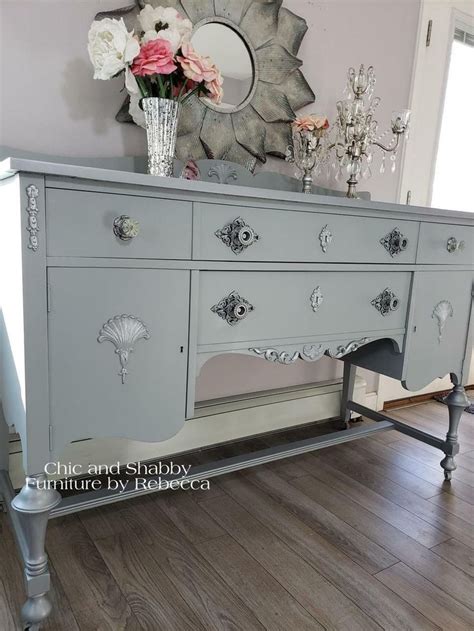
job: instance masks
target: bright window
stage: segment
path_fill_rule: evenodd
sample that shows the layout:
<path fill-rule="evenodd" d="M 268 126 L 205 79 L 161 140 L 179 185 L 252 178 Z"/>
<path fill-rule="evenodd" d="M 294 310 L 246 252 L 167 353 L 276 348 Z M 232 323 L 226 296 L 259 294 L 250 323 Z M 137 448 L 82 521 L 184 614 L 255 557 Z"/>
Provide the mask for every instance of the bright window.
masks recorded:
<path fill-rule="evenodd" d="M 469 211 L 474 212 L 473 179 L 474 157 L 474 123 L 473 119 L 474 105 L 474 35 L 456 27 L 452 50 L 446 89 L 445 102 L 440 134 L 432 192 L 431 206 L 440 208 Z"/>

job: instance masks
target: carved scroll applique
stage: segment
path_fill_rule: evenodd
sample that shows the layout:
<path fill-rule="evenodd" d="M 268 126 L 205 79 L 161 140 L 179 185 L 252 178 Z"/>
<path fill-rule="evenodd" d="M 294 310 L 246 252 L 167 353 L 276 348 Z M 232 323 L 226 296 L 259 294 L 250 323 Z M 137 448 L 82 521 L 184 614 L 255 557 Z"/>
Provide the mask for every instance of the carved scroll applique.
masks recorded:
<path fill-rule="evenodd" d="M 290 352 L 284 351 L 279 351 L 273 348 L 250 348 L 249 351 L 254 353 L 268 361 L 287 365 L 295 363 L 299 359 L 309 362 L 317 361 L 319 359 L 324 355 L 325 350 L 321 344 L 319 345 L 305 345 L 301 351 Z"/>
<path fill-rule="evenodd" d="M 26 228 L 30 234 L 29 239 L 28 248 L 36 252 L 39 246 L 38 234 L 39 230 L 38 223 L 38 212 L 39 210 L 37 201 L 39 194 L 38 188 L 34 185 L 29 185 L 26 189 L 27 198 L 28 200 L 26 210 L 28 213 L 28 223 Z"/>

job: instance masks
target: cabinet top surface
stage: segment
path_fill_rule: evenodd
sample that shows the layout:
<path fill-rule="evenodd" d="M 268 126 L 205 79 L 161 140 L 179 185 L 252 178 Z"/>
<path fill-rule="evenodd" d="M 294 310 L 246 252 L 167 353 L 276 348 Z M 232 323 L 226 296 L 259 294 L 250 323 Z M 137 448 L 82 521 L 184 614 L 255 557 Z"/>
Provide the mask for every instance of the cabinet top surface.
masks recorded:
<path fill-rule="evenodd" d="M 130 186 L 136 188 L 132 193 L 137 193 L 136 187 L 142 187 L 142 194 L 159 195 L 189 195 L 192 201 L 203 201 L 203 194 L 211 201 L 225 203 L 223 197 L 237 199 L 249 206 L 253 202 L 267 205 L 272 202 L 294 205 L 290 210 L 311 211 L 319 211 L 318 206 L 331 207 L 345 211 L 383 211 L 393 213 L 398 213 L 427 221 L 432 217 L 439 220 L 444 218 L 468 225 L 474 225 L 474 213 L 451 210 L 413 206 L 361 199 L 348 199 L 344 197 L 333 197 L 322 195 L 310 195 L 297 192 L 200 181 L 191 181 L 179 178 L 164 178 L 136 172 L 67 164 L 37 160 L 11 157 L 0 162 L 0 180 L 8 178 L 18 173 L 25 173 L 64 178 L 76 178 L 87 181 L 92 181 L 96 184 Z"/>

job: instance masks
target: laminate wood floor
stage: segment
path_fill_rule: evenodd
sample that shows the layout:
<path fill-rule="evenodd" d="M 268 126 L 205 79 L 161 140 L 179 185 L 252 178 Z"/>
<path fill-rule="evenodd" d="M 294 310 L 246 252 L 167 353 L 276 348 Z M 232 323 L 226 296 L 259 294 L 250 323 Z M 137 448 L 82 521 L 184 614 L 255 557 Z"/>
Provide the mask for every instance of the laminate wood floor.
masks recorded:
<path fill-rule="evenodd" d="M 213 630 L 292 630 L 343 629 L 349 631 L 428 629 L 474 630 L 473 550 L 474 546 L 474 417 L 466 414 L 460 424 L 461 452 L 451 484 L 443 482 L 439 451 L 393 431 L 212 480 L 210 491 L 162 493 L 50 521 L 47 546 L 52 571 L 54 612 L 43 631 L 142 630 L 158 631 Z M 19 630 L 18 612 L 24 598 L 21 568 L 7 522 L 3 514 L 0 518 L 0 631 Z M 424 430 L 444 436 L 447 426 L 447 407 L 431 402 L 389 413 Z"/>

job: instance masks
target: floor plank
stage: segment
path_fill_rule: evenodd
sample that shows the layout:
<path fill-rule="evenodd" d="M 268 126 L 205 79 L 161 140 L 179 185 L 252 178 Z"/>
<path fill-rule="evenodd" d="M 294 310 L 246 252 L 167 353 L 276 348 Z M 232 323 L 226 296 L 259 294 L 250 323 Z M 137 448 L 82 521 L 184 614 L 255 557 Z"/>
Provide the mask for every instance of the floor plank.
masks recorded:
<path fill-rule="evenodd" d="M 446 492 L 469 502 L 474 503 L 474 489 L 460 480 L 457 476 L 455 471 L 452 483 L 444 481 L 443 473 L 439 466 L 436 468 L 429 466 L 406 453 L 402 441 L 395 441 L 387 445 L 382 444 L 374 439 L 370 438 L 362 440 L 363 448 L 377 454 L 381 458 L 388 464 L 405 470 L 431 483 L 438 488 L 439 492 Z M 393 446 L 395 443 L 400 443 L 401 445 Z"/>
<path fill-rule="evenodd" d="M 379 590 L 380 583 L 349 558 L 314 532 L 289 512 L 285 510 L 254 485 L 248 484 L 242 476 L 226 477 L 220 482 L 225 490 L 271 531 L 282 539 L 296 552 L 348 596 L 371 618 L 385 629 L 411 629 L 432 628 L 432 624 L 411 607 L 388 590 Z"/>
<path fill-rule="evenodd" d="M 377 576 L 384 584 L 414 606 L 419 611 L 442 629 L 465 631 L 474 628 L 474 613 L 466 607 L 456 601 L 431 583 L 402 563 L 400 563 L 381 572 Z"/>
<path fill-rule="evenodd" d="M 414 514 L 433 526 L 448 538 L 457 537 L 468 545 L 474 547 L 474 533 L 471 528 L 466 528 L 465 521 L 439 505 L 434 506 L 431 497 L 427 500 L 392 481 L 393 476 L 389 479 L 385 476 L 386 468 L 372 465 L 370 461 L 365 458 L 364 453 L 359 446 L 343 445 L 331 452 L 333 459 L 328 461 L 339 470 L 349 475 L 375 492 Z M 453 496 L 448 496 L 455 501 L 463 501 Z"/>
<path fill-rule="evenodd" d="M 316 532 L 370 573 L 375 573 L 396 563 L 398 559 L 357 531 L 303 493 L 299 491 L 282 479 L 271 467 L 261 467 L 245 475 L 251 482 L 255 484 L 269 497 L 294 514 Z"/>
<path fill-rule="evenodd" d="M 462 499 L 447 493 L 441 493 L 430 498 L 429 502 L 437 506 L 442 508 L 463 520 L 469 525 L 474 524 L 474 505 Z"/>
<path fill-rule="evenodd" d="M 406 441 L 396 441 L 390 444 L 390 448 L 391 448 L 404 454 L 423 464 L 428 466 L 443 474 L 443 472 L 439 464 L 443 456 L 442 452 L 433 453 L 416 444 L 407 443 Z M 472 473 L 458 465 L 453 477 L 471 487 L 471 491 L 474 498 L 474 477 Z"/>
<path fill-rule="evenodd" d="M 450 540 L 432 548 L 433 552 L 441 556 L 446 560 L 455 565 L 471 576 L 474 576 L 474 551 L 455 539 L 450 539 Z"/>
<path fill-rule="evenodd" d="M 49 525 L 47 540 L 47 550 L 53 566 L 61 577 L 65 593 L 69 600 L 74 615 L 80 628 L 100 628 L 108 631 L 139 630 L 140 626 L 128 603 L 83 525 L 75 515 L 52 520 Z"/>
<path fill-rule="evenodd" d="M 224 587 L 220 578 L 205 559 L 177 528 L 161 509 L 162 499 L 159 495 L 151 495 L 143 504 L 140 511 L 129 509 L 125 503 L 120 511 L 120 530 L 123 538 L 136 539 L 162 570 L 171 586 L 190 607 L 201 625 L 206 629 L 230 628 L 234 630 L 263 629 L 262 625 L 248 608 L 231 590 Z M 107 519 L 113 518 L 107 514 Z M 117 527 L 112 523 L 111 528 Z M 221 501 L 219 497 L 214 501 Z"/>
<path fill-rule="evenodd" d="M 440 484 L 436 485 L 423 479 L 416 475 L 399 467 L 389 467 L 383 459 L 377 452 L 377 448 L 370 450 L 371 442 L 363 439 L 352 445 L 349 443 L 345 446 L 350 447 L 349 453 L 357 455 L 369 466 L 371 471 L 388 479 L 424 499 L 427 499 L 443 491 Z"/>
<path fill-rule="evenodd" d="M 361 506 L 351 495 L 350 480 L 345 493 L 337 490 L 326 480 L 321 480 L 315 474 L 293 480 L 292 485 L 301 490 L 316 501 L 377 543 L 406 564 L 465 605 L 471 607 L 473 598 L 473 583 L 467 575 L 398 529 Z"/>
<path fill-rule="evenodd" d="M 350 628 L 357 631 L 381 628 L 360 609 L 341 591 L 312 566 L 309 561 L 293 550 L 283 541 L 231 497 L 217 500 L 203 500 L 202 505 L 241 546 L 257 561 L 314 617 L 325 627 L 341 631 Z M 235 476 L 226 476 L 228 480 L 233 480 Z"/>
<path fill-rule="evenodd" d="M 299 631 L 317 631 L 325 628 L 274 578 L 230 536 L 225 536 L 218 539 L 201 543 L 197 547 L 200 552 L 221 577 L 249 608 L 266 629 L 285 631 L 293 627 Z"/>
<path fill-rule="evenodd" d="M 167 576 L 160 567 L 150 555 L 143 555 L 142 545 L 136 538 L 121 534 L 98 539 L 96 544 L 109 569 L 126 597 L 141 627 L 145 629 L 169 629 L 169 631 L 183 631 L 204 630 L 203 626 L 195 616 L 187 603 L 170 584 Z"/>
<path fill-rule="evenodd" d="M 309 455 L 307 461 L 314 459 L 314 466 L 311 470 L 312 474 L 317 469 L 317 477 L 323 476 L 326 481 L 330 480 L 331 487 L 345 492 L 346 488 L 350 489 L 351 495 L 359 504 L 374 514 L 380 517 L 426 547 L 431 547 L 450 538 L 448 534 L 432 526 L 427 522 L 383 496 L 380 492 L 380 487 L 384 485 L 384 479 L 373 478 L 364 468 L 358 469 L 358 476 L 354 471 L 354 465 L 344 459 L 341 451 L 330 450 Z M 394 484 L 386 480 L 385 488 Z"/>

